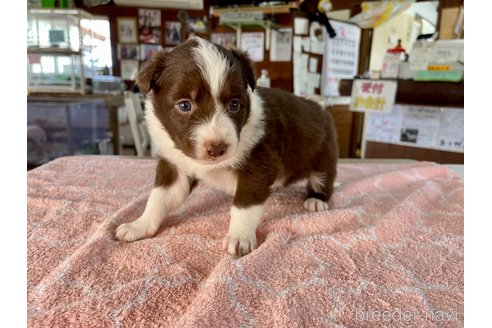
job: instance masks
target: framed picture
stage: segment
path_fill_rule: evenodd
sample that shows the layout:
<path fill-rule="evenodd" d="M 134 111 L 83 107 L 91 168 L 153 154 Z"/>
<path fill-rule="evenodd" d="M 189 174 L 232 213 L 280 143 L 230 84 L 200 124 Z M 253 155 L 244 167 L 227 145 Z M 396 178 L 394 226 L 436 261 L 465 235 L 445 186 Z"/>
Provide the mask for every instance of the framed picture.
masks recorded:
<path fill-rule="evenodd" d="M 125 80 L 135 80 L 139 69 L 139 61 L 135 60 L 122 60 L 120 61 L 121 65 L 121 78 Z"/>
<path fill-rule="evenodd" d="M 166 32 L 165 37 L 165 41 L 166 45 L 178 45 L 181 41 L 181 23 L 176 21 L 167 21 L 165 24 Z"/>
<path fill-rule="evenodd" d="M 140 59 L 145 61 L 151 59 L 155 54 L 155 53 L 159 52 L 162 48 L 160 45 L 152 44 L 142 44 L 140 45 L 141 49 L 141 55 Z"/>
<path fill-rule="evenodd" d="M 138 44 L 119 44 L 118 47 L 118 59 L 121 59 L 136 60 L 140 59 L 140 49 Z"/>
<path fill-rule="evenodd" d="M 139 13 L 138 23 L 139 27 L 139 39 L 141 43 L 147 43 L 160 44 L 162 39 L 161 30 L 161 11 L 152 9 L 139 9 L 138 13 Z"/>
<path fill-rule="evenodd" d="M 119 43 L 134 43 L 138 42 L 137 35 L 137 25 L 135 17 L 118 17 L 117 20 L 118 33 L 118 37 Z"/>

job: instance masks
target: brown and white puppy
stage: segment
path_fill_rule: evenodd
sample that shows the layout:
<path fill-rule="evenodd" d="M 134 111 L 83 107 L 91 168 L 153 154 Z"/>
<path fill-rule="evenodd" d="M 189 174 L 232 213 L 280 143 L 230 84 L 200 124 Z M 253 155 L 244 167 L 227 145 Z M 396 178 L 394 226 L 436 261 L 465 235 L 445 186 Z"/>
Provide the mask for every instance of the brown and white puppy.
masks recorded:
<path fill-rule="evenodd" d="M 234 195 L 229 230 L 223 241 L 223 247 L 229 254 L 244 255 L 257 248 L 256 229 L 261 221 L 265 202 L 274 189 L 307 177 L 307 198 L 304 202 L 304 207 L 311 211 L 327 210 L 336 174 L 337 148 L 335 128 L 330 114 L 315 103 L 278 89 L 255 87 L 255 78 L 251 61 L 246 54 L 236 50 L 232 51 L 194 36 L 167 54 L 160 52 L 138 73 L 137 82 L 141 91 L 148 94 L 146 106 L 146 121 L 149 132 L 157 148 L 159 157 L 155 182 L 143 214 L 133 222 L 120 225 L 115 232 L 118 240 L 133 241 L 154 235 L 165 218 L 186 199 L 197 181 Z"/>

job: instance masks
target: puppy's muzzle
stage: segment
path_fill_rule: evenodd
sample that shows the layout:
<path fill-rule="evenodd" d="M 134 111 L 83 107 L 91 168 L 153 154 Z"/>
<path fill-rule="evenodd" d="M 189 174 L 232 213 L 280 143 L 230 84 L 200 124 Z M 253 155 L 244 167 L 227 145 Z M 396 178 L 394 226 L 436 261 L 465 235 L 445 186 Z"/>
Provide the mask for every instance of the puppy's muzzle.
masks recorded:
<path fill-rule="evenodd" d="M 213 158 L 216 158 L 221 156 L 224 155 L 228 147 L 228 145 L 223 142 L 209 142 L 205 144 L 205 148 L 207 152 L 208 155 Z"/>

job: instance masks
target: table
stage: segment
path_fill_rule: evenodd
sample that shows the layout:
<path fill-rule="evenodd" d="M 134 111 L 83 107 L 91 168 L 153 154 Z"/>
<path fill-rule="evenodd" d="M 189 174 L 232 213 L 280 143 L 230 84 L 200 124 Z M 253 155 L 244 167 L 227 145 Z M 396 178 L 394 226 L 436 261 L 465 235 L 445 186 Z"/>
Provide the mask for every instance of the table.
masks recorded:
<path fill-rule="evenodd" d="M 27 102 L 73 102 L 91 100 L 104 100 L 106 107 L 109 111 L 109 125 L 111 133 L 111 137 L 113 142 L 113 154 L 119 155 L 120 151 L 119 125 L 118 112 L 118 108 L 125 105 L 124 99 L 124 95 L 96 94 L 88 94 L 84 95 L 64 93 L 55 94 L 51 93 L 32 93 L 27 96 Z"/>

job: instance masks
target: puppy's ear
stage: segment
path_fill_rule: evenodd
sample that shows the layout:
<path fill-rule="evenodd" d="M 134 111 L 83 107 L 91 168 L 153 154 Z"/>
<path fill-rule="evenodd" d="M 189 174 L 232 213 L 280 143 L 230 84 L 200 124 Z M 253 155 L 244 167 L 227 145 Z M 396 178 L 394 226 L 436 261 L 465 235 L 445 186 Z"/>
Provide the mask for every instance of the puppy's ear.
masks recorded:
<path fill-rule="evenodd" d="M 158 87 L 157 82 L 163 71 L 165 67 L 166 56 L 163 50 L 162 50 L 155 54 L 150 61 L 146 62 L 139 72 L 136 78 L 136 82 L 141 92 L 145 94 Z"/>
<path fill-rule="evenodd" d="M 235 49 L 231 49 L 232 53 L 240 62 L 243 75 L 243 77 L 252 90 L 254 90 L 256 85 L 256 79 L 254 71 L 254 65 L 251 59 L 249 58 L 248 54 L 242 51 Z"/>

